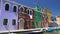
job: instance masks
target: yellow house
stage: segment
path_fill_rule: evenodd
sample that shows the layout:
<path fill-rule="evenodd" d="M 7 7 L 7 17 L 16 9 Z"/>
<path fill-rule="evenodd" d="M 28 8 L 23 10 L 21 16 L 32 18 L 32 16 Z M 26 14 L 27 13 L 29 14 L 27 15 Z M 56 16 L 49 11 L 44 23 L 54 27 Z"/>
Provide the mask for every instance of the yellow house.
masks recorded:
<path fill-rule="evenodd" d="M 48 22 L 52 22 L 51 21 L 52 12 L 49 10 L 47 11 L 47 15 L 48 19 L 47 17 Z"/>

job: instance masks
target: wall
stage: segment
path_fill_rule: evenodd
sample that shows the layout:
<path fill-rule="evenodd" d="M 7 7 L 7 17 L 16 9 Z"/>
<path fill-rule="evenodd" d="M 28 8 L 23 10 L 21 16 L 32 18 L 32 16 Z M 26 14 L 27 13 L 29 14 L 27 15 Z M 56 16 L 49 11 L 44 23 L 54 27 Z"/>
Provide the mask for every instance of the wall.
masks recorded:
<path fill-rule="evenodd" d="M 13 6 L 16 5 L 17 6 L 17 10 L 18 9 L 18 5 L 15 4 L 11 2 L 11 3 L 4 0 L 2 0 L 2 9 L 0 17 L 1 17 L 0 20 L 0 30 L 13 30 L 17 29 L 17 25 L 18 23 L 17 22 L 18 18 L 17 20 L 18 15 L 17 11 L 18 13 L 18 10 L 15 12 L 17 13 L 13 12 Z M 3 19 L 6 18 L 8 19 L 8 25 L 6 26 L 3 25 Z M 5 3 L 8 3 L 9 5 L 9 11 L 5 11 Z M 14 27 L 12 24 L 12 19 L 16 19 L 16 25 Z"/>
<path fill-rule="evenodd" d="M 60 25 L 60 16 L 56 16 L 56 20 L 59 27 Z"/>
<path fill-rule="evenodd" d="M 52 21 L 51 20 L 52 13 L 49 9 L 47 13 L 48 18 L 48 22 Z"/>

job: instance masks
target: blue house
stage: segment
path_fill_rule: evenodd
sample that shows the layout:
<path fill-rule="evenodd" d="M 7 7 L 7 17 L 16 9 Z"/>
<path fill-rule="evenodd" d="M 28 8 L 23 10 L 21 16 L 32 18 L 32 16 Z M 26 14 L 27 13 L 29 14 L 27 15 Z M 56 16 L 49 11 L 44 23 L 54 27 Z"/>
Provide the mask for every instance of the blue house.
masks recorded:
<path fill-rule="evenodd" d="M 0 30 L 16 30 L 17 28 L 18 22 L 17 24 L 18 20 L 17 22 L 18 18 L 18 3 L 12 2 L 14 1 L 4 0 L 0 0 Z"/>

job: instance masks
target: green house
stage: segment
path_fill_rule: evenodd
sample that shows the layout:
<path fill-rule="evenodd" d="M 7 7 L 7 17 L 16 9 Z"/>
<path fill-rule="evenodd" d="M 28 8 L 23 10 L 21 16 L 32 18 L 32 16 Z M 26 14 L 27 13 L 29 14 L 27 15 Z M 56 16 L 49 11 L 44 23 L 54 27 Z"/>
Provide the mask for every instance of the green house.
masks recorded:
<path fill-rule="evenodd" d="M 42 22 L 41 24 L 42 20 L 42 16 L 41 18 L 42 13 L 41 12 L 41 8 L 38 6 L 35 7 L 34 16 L 34 27 L 37 28 L 41 28 L 42 26 Z"/>

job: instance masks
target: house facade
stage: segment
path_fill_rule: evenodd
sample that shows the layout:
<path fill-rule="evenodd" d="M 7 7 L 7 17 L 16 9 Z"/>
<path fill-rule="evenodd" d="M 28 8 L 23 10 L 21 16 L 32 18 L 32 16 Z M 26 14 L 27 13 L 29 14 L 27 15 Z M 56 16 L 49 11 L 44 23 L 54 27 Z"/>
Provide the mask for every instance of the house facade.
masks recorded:
<path fill-rule="evenodd" d="M 33 24 L 34 26 L 34 9 L 27 7 L 25 13 L 28 13 L 26 14 L 25 15 L 25 23 L 26 27 L 25 25 L 26 28 L 24 29 L 30 29 L 34 28 Z"/>
<path fill-rule="evenodd" d="M 25 17 L 25 13 L 24 15 L 25 10 L 24 6 L 19 5 L 18 8 L 18 29 L 24 29 Z"/>
<path fill-rule="evenodd" d="M 8 0 L 0 0 L 0 8 L 1 6 L 0 11 L 0 30 L 16 30 L 17 28 L 18 22 L 17 24 L 18 16 L 18 4 L 16 4 L 16 3 L 12 1 L 12 2 Z"/>
<path fill-rule="evenodd" d="M 43 27 L 48 27 L 48 20 L 47 22 L 48 16 L 47 15 L 48 9 L 46 8 L 42 8 L 42 17 L 43 21 L 42 24 L 43 22 Z"/>
<path fill-rule="evenodd" d="M 56 21 L 58 25 L 59 27 L 60 25 L 60 16 L 56 16 Z"/>
<path fill-rule="evenodd" d="M 42 28 L 42 15 L 41 17 L 42 13 L 41 14 L 42 10 L 39 6 L 37 6 L 35 7 L 34 16 L 34 27 L 37 28 Z"/>
<path fill-rule="evenodd" d="M 52 14 L 51 10 L 48 10 L 47 14 L 48 18 L 48 22 L 51 22 L 51 18 Z"/>
<path fill-rule="evenodd" d="M 28 29 L 33 28 L 33 23 L 32 25 L 33 21 L 33 12 L 34 10 L 33 9 L 26 6 L 21 5 L 17 6 L 19 7 L 18 14 L 18 22 L 19 20 L 18 24 L 19 22 L 18 28 L 21 29 Z"/>

